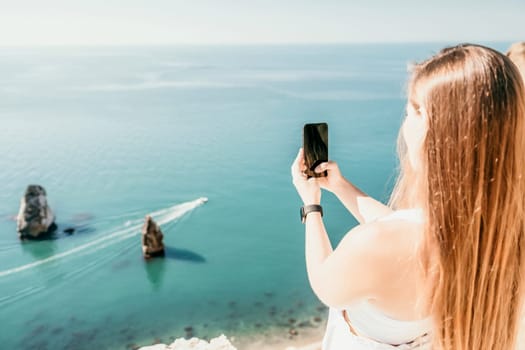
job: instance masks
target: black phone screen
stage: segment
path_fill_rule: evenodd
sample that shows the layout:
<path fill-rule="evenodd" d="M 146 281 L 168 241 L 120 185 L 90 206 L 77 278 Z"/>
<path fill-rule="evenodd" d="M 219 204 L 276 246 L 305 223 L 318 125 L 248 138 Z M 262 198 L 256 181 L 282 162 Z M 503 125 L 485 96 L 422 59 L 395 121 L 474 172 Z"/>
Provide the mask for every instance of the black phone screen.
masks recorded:
<path fill-rule="evenodd" d="M 325 123 L 318 123 L 314 124 L 305 124 L 303 131 L 303 142 L 304 158 L 306 166 L 306 173 L 308 177 L 319 177 L 326 176 L 326 172 L 320 173 L 315 173 L 314 169 L 321 163 L 328 161 L 328 125 Z"/>

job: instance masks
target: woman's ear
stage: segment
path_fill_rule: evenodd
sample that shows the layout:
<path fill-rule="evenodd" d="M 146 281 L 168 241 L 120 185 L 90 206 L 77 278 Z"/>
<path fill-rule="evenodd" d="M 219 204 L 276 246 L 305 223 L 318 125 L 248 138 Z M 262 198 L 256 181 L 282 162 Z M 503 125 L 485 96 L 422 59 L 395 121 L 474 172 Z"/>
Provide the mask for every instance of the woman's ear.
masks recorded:
<path fill-rule="evenodd" d="M 416 171 L 422 168 L 422 160 L 424 157 L 423 151 L 424 147 L 424 141 L 425 141 L 428 129 L 428 112 L 422 107 L 418 106 L 418 108 L 411 109 L 403 126 L 403 130 L 408 149 L 408 154 L 412 168 Z"/>
<path fill-rule="evenodd" d="M 418 110 L 417 117 L 416 128 L 415 128 L 418 135 L 417 139 L 420 140 L 424 140 L 425 137 L 428 130 L 428 114 L 425 108 L 421 106 Z"/>

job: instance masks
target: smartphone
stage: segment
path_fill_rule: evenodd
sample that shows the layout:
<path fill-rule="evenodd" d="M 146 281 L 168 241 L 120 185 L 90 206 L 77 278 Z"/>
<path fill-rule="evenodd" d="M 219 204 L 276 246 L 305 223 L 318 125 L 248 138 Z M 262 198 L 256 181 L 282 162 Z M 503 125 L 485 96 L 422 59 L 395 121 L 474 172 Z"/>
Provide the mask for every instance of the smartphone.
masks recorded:
<path fill-rule="evenodd" d="M 313 170 L 320 164 L 328 161 L 328 127 L 327 123 L 317 123 L 313 124 L 305 124 L 303 130 L 303 145 L 304 157 L 306 168 L 306 174 L 308 178 L 313 177 L 322 177 L 327 175 L 327 172 L 317 173 Z"/>

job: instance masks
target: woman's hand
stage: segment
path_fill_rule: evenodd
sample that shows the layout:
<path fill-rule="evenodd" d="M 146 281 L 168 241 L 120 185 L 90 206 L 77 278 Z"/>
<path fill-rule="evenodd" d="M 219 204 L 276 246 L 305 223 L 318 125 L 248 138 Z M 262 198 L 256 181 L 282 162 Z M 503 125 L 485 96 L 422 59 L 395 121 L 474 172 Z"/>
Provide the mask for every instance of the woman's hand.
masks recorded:
<path fill-rule="evenodd" d="M 293 183 L 296 189 L 304 204 L 305 205 L 320 204 L 321 195 L 321 191 L 317 178 L 313 178 L 308 179 L 305 173 L 306 167 L 304 160 L 303 150 L 301 147 L 296 158 L 291 167 L 291 171 Z"/>
<path fill-rule="evenodd" d="M 322 173 L 325 171 L 327 172 L 327 176 L 317 178 L 317 181 L 320 187 L 331 192 L 335 194 L 340 187 L 344 184 L 345 180 L 341 173 L 337 164 L 333 161 L 330 161 L 319 164 L 314 170 L 317 173 Z"/>

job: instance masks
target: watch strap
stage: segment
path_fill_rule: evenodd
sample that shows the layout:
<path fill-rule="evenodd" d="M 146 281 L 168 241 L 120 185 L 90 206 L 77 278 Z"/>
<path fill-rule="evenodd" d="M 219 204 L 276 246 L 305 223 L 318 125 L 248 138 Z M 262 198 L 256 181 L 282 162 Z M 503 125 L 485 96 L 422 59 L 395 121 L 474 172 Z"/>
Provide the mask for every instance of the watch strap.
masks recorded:
<path fill-rule="evenodd" d="M 320 212 L 321 216 L 323 216 L 323 210 L 321 205 L 314 204 L 312 205 L 308 205 L 302 206 L 300 210 L 301 218 L 301 222 L 304 223 L 305 223 L 306 217 L 309 213 L 316 212 Z"/>

